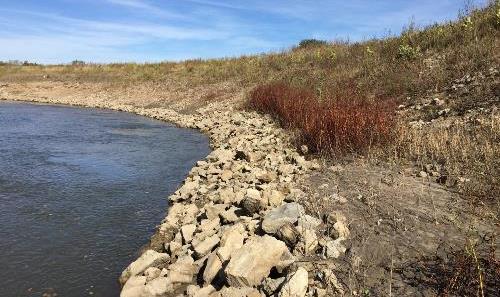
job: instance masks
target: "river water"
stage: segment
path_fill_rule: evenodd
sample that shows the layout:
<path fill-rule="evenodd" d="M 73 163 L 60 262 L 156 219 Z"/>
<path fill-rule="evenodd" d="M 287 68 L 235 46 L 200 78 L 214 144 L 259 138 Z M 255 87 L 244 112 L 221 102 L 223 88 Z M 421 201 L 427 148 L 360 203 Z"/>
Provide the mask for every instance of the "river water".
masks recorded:
<path fill-rule="evenodd" d="M 103 110 L 7 102 L 0 102 L 0 296 L 119 296 L 118 278 L 121 272 L 137 255 L 138 250 L 146 243 L 165 214 L 167 203 L 166 197 L 177 188 L 195 162 L 209 153 L 208 139 L 196 131 L 177 128 L 169 124 L 130 114 Z"/>

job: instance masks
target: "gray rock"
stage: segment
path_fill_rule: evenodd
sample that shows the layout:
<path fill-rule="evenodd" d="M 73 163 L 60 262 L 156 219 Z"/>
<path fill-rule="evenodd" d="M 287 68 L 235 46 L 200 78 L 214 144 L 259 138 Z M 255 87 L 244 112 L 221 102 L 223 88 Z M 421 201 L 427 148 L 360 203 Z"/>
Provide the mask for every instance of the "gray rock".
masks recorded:
<path fill-rule="evenodd" d="M 281 227 L 287 223 L 295 224 L 300 216 L 300 215 L 304 213 L 304 208 L 297 203 L 286 203 L 281 206 L 271 210 L 265 216 L 262 222 L 262 229 L 267 233 L 271 234 L 275 234 Z"/>

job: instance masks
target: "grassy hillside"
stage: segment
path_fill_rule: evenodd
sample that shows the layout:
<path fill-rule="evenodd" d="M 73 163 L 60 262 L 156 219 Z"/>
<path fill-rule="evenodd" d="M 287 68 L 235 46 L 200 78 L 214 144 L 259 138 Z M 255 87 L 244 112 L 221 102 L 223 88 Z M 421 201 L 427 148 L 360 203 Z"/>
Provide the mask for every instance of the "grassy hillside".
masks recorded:
<path fill-rule="evenodd" d="M 44 80 L 127 84 L 145 82 L 175 82 L 184 88 L 206 86 L 223 82 L 230 82 L 248 91 L 249 106 L 262 112 L 269 113 L 287 127 L 299 131 L 298 144 L 308 144 L 311 151 L 330 157 L 342 157 L 351 153 L 385 161 L 417 165 L 417 174 L 433 177 L 436 181 L 458 188 L 465 194 L 481 200 L 497 203 L 500 195 L 500 115 L 498 111 L 500 91 L 499 83 L 500 47 L 500 1 L 492 1 L 487 7 L 479 9 L 466 9 L 456 21 L 419 28 L 410 24 L 400 35 L 360 42 L 304 40 L 300 45 L 284 52 L 227 59 L 191 60 L 179 63 L 133 64 L 85 64 L 41 66 L 0 65 L 0 80 L 7 82 L 34 82 Z M 210 99 L 217 100 L 216 94 Z"/>

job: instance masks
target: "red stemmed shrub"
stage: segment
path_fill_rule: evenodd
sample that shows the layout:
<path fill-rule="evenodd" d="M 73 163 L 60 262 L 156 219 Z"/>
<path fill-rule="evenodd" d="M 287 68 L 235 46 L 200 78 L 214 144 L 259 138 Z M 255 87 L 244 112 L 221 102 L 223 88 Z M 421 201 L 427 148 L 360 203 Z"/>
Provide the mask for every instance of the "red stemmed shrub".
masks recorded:
<path fill-rule="evenodd" d="M 394 108 L 394 102 L 388 100 L 372 101 L 361 99 L 354 95 L 350 98 L 335 99 L 329 98 L 320 99 L 310 90 L 288 86 L 284 83 L 279 82 L 258 86 L 250 94 L 249 103 L 250 107 L 260 112 L 268 113 L 278 120 L 285 128 L 298 129 L 300 133 L 301 141 L 307 145 L 313 152 L 331 154 L 354 152 L 363 154 L 368 152 L 371 147 L 382 145 L 391 140 L 395 125 Z"/>

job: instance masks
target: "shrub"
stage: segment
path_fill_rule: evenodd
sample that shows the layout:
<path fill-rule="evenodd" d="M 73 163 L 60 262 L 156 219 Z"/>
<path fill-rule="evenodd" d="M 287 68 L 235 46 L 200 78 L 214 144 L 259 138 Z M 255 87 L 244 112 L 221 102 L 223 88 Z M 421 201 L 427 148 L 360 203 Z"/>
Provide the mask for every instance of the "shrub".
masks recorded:
<path fill-rule="evenodd" d="M 298 47 L 301 48 L 322 47 L 320 46 L 323 46 L 328 45 L 327 41 L 315 39 L 305 39 L 301 41 L 300 40 Z"/>
<path fill-rule="evenodd" d="M 325 98 L 320 101 L 314 93 L 307 89 L 291 87 L 281 82 L 276 82 L 270 84 L 258 86 L 251 92 L 249 103 L 251 108 L 261 112 L 268 113 L 278 120 L 285 128 L 298 129 L 302 143 L 308 145 L 312 152 L 328 154 L 340 154 L 351 152 L 364 154 L 368 152 L 371 147 L 384 144 L 391 140 L 395 122 L 394 113 L 394 102 L 386 100 L 372 102 L 354 97 L 334 100 L 330 98 Z"/>
<path fill-rule="evenodd" d="M 414 60 L 419 56 L 420 50 L 418 47 L 413 47 L 407 44 L 403 44 L 399 46 L 398 51 L 398 58 L 409 61 Z"/>

